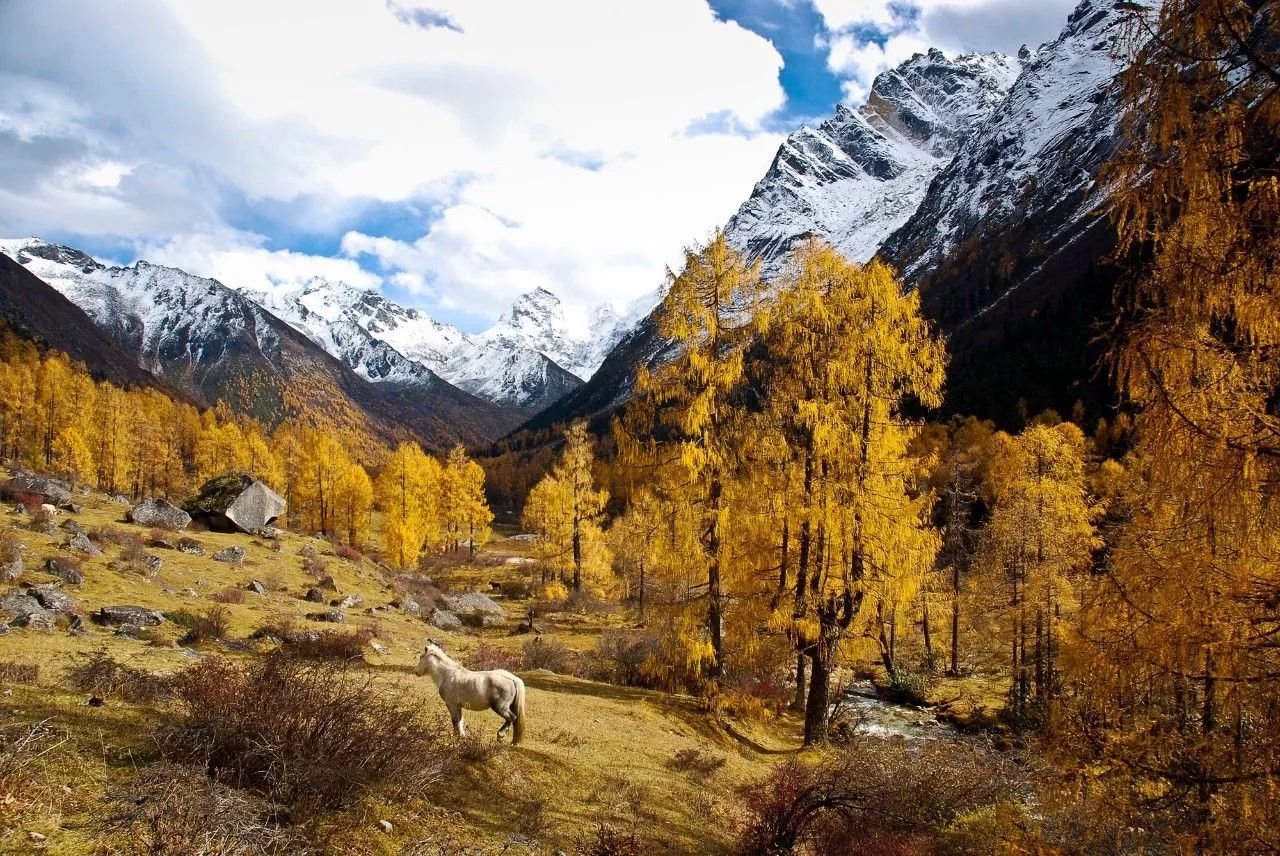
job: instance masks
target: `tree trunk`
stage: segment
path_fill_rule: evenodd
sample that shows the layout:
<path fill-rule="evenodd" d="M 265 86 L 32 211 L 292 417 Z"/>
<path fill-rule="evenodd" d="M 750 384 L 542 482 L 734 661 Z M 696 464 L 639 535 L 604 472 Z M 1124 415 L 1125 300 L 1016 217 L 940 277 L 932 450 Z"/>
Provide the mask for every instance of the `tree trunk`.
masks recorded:
<path fill-rule="evenodd" d="M 581 590 L 581 536 L 579 524 L 575 519 L 572 535 L 572 544 L 573 562 L 574 564 L 572 586 L 575 591 Z"/>
<path fill-rule="evenodd" d="M 714 475 L 710 487 L 708 509 L 710 516 L 710 528 L 708 534 L 709 565 L 708 570 L 708 622 L 713 658 L 707 673 L 710 678 L 722 678 L 725 672 L 723 636 L 723 610 L 721 582 L 721 551 L 720 510 L 722 487 L 719 475 Z"/>
<path fill-rule="evenodd" d="M 803 650 L 798 650 L 796 664 L 796 690 L 792 705 L 792 709 L 796 711 L 804 710 L 806 703 L 807 690 L 806 683 L 806 656 Z"/>
<path fill-rule="evenodd" d="M 812 650 L 808 698 L 805 710 L 804 737 L 804 746 L 828 743 L 828 717 L 830 702 L 830 665 L 827 659 L 829 655 L 827 645 L 821 642 L 813 646 Z"/>
<path fill-rule="evenodd" d="M 952 604 L 951 627 L 950 663 L 949 674 L 954 677 L 958 676 L 959 632 L 961 608 L 960 603 L 960 570 L 958 561 L 952 563 Z"/>
<path fill-rule="evenodd" d="M 922 610 L 922 632 L 926 658 L 930 671 L 933 671 L 935 667 L 935 655 L 933 647 L 927 596 L 922 594 L 921 600 Z"/>

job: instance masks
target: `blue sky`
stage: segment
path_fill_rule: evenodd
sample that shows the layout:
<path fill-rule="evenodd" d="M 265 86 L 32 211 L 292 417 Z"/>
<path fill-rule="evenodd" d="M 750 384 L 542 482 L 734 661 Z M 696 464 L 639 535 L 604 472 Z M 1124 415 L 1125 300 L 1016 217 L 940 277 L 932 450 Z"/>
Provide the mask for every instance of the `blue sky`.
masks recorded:
<path fill-rule="evenodd" d="M 273 288 L 320 276 L 382 291 L 471 331 L 489 324 L 524 291 L 548 287 L 573 311 L 654 291 L 687 244 L 703 239 L 733 213 L 765 170 L 784 135 L 803 122 L 821 121 L 841 99 L 860 102 L 875 74 L 929 47 L 1009 51 L 1054 37 L 1075 0 L 547 0 L 356 0 L 326 5 L 307 0 L 193 2 L 174 0 L 2 0 L 0 18 L 0 235 L 59 239 L 111 261 L 147 258 L 248 288 Z"/>

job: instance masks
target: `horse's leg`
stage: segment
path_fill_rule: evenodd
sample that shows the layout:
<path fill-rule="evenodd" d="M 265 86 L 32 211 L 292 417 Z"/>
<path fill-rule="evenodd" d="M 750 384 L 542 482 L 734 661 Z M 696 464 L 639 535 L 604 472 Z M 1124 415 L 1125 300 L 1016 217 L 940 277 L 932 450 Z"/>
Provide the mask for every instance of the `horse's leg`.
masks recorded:
<path fill-rule="evenodd" d="M 459 738 L 465 738 L 466 734 L 465 725 L 463 719 L 463 709 L 460 703 L 452 703 L 446 702 L 454 729 L 456 734 Z"/>
<path fill-rule="evenodd" d="M 490 703 L 490 709 L 505 720 L 503 724 L 498 730 L 496 739 L 501 740 L 502 736 L 512 727 L 515 721 L 514 706 L 513 701 L 509 702 L 500 700 L 496 700 Z"/>

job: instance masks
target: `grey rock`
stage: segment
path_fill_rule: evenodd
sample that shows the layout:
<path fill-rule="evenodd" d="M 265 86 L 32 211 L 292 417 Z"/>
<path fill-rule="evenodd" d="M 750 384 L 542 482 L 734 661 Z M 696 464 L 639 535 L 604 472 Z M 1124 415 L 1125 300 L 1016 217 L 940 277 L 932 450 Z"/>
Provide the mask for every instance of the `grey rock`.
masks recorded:
<path fill-rule="evenodd" d="M 260 595 L 266 595 L 267 590 L 264 584 L 257 580 L 253 580 L 246 586 L 247 590 Z"/>
<path fill-rule="evenodd" d="M 44 502 L 56 505 L 69 502 L 71 497 L 69 486 L 64 482 L 54 478 L 33 473 L 20 471 L 14 474 L 5 485 L 5 490 L 10 494 L 21 492 L 40 495 Z"/>
<path fill-rule="evenodd" d="M 49 558 L 46 562 L 44 568 L 45 572 L 73 585 L 81 585 L 84 581 L 83 573 L 72 563 L 64 559 L 58 558 Z"/>
<path fill-rule="evenodd" d="M 326 603 L 327 599 L 325 594 L 318 588 L 312 587 L 307 592 L 304 599 L 309 602 L 316 603 Z"/>
<path fill-rule="evenodd" d="M 306 619 L 313 621 L 333 623 L 345 623 L 346 617 L 345 612 L 341 609 L 336 609 L 325 612 L 307 613 Z"/>
<path fill-rule="evenodd" d="M 504 612 L 502 606 L 488 596 L 478 592 L 471 592 L 458 595 L 447 595 L 443 597 L 445 608 L 459 614 L 486 614 L 502 616 Z"/>
<path fill-rule="evenodd" d="M 71 613 L 78 609 L 78 604 L 75 599 L 63 593 L 53 584 L 44 584 L 29 588 L 30 593 L 45 609 L 55 612 Z"/>
<path fill-rule="evenodd" d="M 245 552 L 244 548 L 237 546 L 232 546 L 219 551 L 213 554 L 212 560 L 238 565 L 243 563 L 245 556 Z"/>
<path fill-rule="evenodd" d="M 0 598 L 0 611 L 14 617 L 20 617 L 27 614 L 44 612 L 46 610 L 36 597 L 26 593 L 12 590 Z"/>
<path fill-rule="evenodd" d="M 80 514 L 83 510 L 83 506 L 70 502 L 69 502 L 58 506 L 62 509 L 74 514 Z"/>
<path fill-rule="evenodd" d="M 86 534 L 82 533 L 75 533 L 68 542 L 67 546 L 72 549 L 86 554 L 90 556 L 102 556 L 102 551 L 90 541 Z"/>
<path fill-rule="evenodd" d="M 78 521 L 73 519 L 67 519 L 60 525 L 62 529 L 66 530 L 74 534 L 86 534 L 87 532 L 86 527 Z"/>
<path fill-rule="evenodd" d="M 40 612 L 26 613 L 18 616 L 10 622 L 10 626 L 42 630 L 51 630 L 55 627 L 56 615 L 42 609 Z"/>
<path fill-rule="evenodd" d="M 276 527 L 269 526 L 258 529 L 256 534 L 263 539 L 272 541 L 279 540 L 282 535 L 282 531 Z"/>
<path fill-rule="evenodd" d="M 191 521 L 191 517 L 187 512 L 163 498 L 153 497 L 132 508 L 126 516 L 129 521 L 139 525 L 160 528 L 172 531 L 183 530 Z"/>
<path fill-rule="evenodd" d="M 338 588 L 335 579 L 330 575 L 326 575 L 317 582 L 317 587 L 323 590 L 337 592 Z"/>
<path fill-rule="evenodd" d="M 480 629 L 504 626 L 507 623 L 505 617 L 488 613 L 472 613 L 459 616 L 463 624 L 469 627 Z"/>
<path fill-rule="evenodd" d="M 350 608 L 359 605 L 364 599 L 358 594 L 353 594 L 339 600 L 331 601 L 330 605 L 339 608 Z"/>
<path fill-rule="evenodd" d="M 0 565 L 0 581 L 14 581 L 18 579 L 22 576 L 24 569 L 24 563 L 20 556 L 17 559 Z"/>
<path fill-rule="evenodd" d="M 213 528 L 226 531 L 239 530 L 252 535 L 269 526 L 287 509 L 285 500 L 261 481 L 246 474 L 230 474 L 214 478 L 204 484 L 198 496 L 184 504 L 184 509 L 203 519 Z"/>
<path fill-rule="evenodd" d="M 402 606 L 402 610 L 408 615 L 416 617 L 421 615 L 422 611 L 421 605 L 415 600 L 411 599 L 407 599 Z"/>
<path fill-rule="evenodd" d="M 172 540 L 164 538 L 150 538 L 146 543 L 146 547 L 154 549 L 178 550 L 177 544 Z"/>
<path fill-rule="evenodd" d="M 439 629 L 454 631 L 460 631 L 465 628 L 459 616 L 447 610 L 435 609 L 428 618 L 427 621 L 430 625 Z"/>
<path fill-rule="evenodd" d="M 102 606 L 98 613 L 98 618 L 102 623 L 110 625 L 135 625 L 141 627 L 149 627 L 161 625 L 165 620 L 164 616 L 158 611 L 132 605 Z"/>
<path fill-rule="evenodd" d="M 112 501 L 118 504 L 128 506 L 133 506 L 131 500 L 126 496 L 122 494 L 116 494 L 110 497 Z"/>
<path fill-rule="evenodd" d="M 163 564 L 163 560 L 159 556 L 152 554 L 144 554 L 142 562 L 153 572 L 158 572 L 161 568 Z"/>
<path fill-rule="evenodd" d="M 140 638 L 143 632 L 143 628 L 138 625 L 130 623 L 127 623 L 116 626 L 115 635 L 135 639 Z"/>
<path fill-rule="evenodd" d="M 184 554 L 199 556 L 205 555 L 205 551 L 202 545 L 193 538 L 186 537 L 181 539 L 177 543 L 177 549 Z"/>

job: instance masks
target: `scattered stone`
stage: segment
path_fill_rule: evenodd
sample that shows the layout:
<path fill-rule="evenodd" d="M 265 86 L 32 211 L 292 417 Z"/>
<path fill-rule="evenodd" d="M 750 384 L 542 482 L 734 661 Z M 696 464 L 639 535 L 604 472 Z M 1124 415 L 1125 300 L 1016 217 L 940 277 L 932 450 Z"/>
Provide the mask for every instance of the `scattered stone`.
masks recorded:
<path fill-rule="evenodd" d="M 34 831 L 28 831 L 27 836 L 30 841 L 34 843 L 42 843 L 47 841 L 47 837 L 42 833 L 32 830 Z"/>
<path fill-rule="evenodd" d="M 421 605 L 415 600 L 411 599 L 407 599 L 403 604 L 401 608 L 408 615 L 416 617 L 420 616 L 422 611 Z"/>
<path fill-rule="evenodd" d="M 26 513 L 25 507 L 21 505 L 15 505 L 10 510 L 9 514 L 14 515 L 21 515 Z"/>
<path fill-rule="evenodd" d="M 478 592 L 471 592 L 458 595 L 447 595 L 443 597 L 445 608 L 459 614 L 480 614 L 503 615 L 504 611 L 501 605 L 488 596 Z"/>
<path fill-rule="evenodd" d="M 158 572 L 161 568 L 163 564 L 163 560 L 160 557 L 153 554 L 144 554 L 143 558 L 143 562 L 151 572 Z"/>
<path fill-rule="evenodd" d="M 359 605 L 364 599 L 358 594 L 352 594 L 344 598 L 331 601 L 329 605 L 340 608 L 350 608 Z"/>
<path fill-rule="evenodd" d="M 370 646 L 377 654 L 384 655 L 390 650 L 384 645 L 375 640 L 370 640 Z"/>
<path fill-rule="evenodd" d="M 275 541 L 280 539 L 282 535 L 282 531 L 276 527 L 268 526 L 258 529 L 256 534 L 260 537 L 266 540 Z"/>
<path fill-rule="evenodd" d="M 146 546 L 153 549 L 157 549 L 178 550 L 177 544 L 174 541 L 164 538 L 151 538 L 146 541 Z"/>
<path fill-rule="evenodd" d="M 69 619 L 68 625 L 68 629 L 71 634 L 79 636 L 90 635 L 92 632 L 79 614 L 72 614 Z"/>
<path fill-rule="evenodd" d="M 345 613 L 342 609 L 336 609 L 326 612 L 307 613 L 306 619 L 313 621 L 333 623 L 345 623 L 346 618 Z"/>
<path fill-rule="evenodd" d="M 192 538 L 184 537 L 177 542 L 177 549 L 184 554 L 199 556 L 205 555 L 205 551 L 200 542 Z"/>
<path fill-rule="evenodd" d="M 327 599 L 324 593 L 318 588 L 312 587 L 307 592 L 304 599 L 309 602 L 322 604 L 327 602 Z"/>
<path fill-rule="evenodd" d="M 102 606 L 98 613 L 98 618 L 102 623 L 112 625 L 135 625 L 139 627 L 151 627 L 161 625 L 165 620 L 163 614 L 158 611 L 132 605 Z"/>
<path fill-rule="evenodd" d="M 116 494 L 110 497 L 111 501 L 121 505 L 130 506 L 133 504 L 127 496 L 120 494 Z"/>
<path fill-rule="evenodd" d="M 68 518 L 61 524 L 61 528 L 75 534 L 88 534 L 85 526 L 76 520 Z"/>
<path fill-rule="evenodd" d="M 106 702 L 101 697 L 95 696 L 91 696 L 86 703 L 88 707 L 98 708 L 103 706 Z"/>
<path fill-rule="evenodd" d="M 236 565 L 243 564 L 245 553 L 244 547 L 236 546 L 230 546 L 213 554 L 212 559 L 216 561 L 224 562 Z"/>
<path fill-rule="evenodd" d="M 67 545 L 70 548 L 84 553 L 90 556 L 100 556 L 104 553 L 95 545 L 89 539 L 85 533 L 77 533 L 72 536 Z"/>
<path fill-rule="evenodd" d="M 191 521 L 191 516 L 185 511 L 163 498 L 153 497 L 132 508 L 126 515 L 128 521 L 139 525 L 160 528 L 172 531 L 183 530 Z"/>
<path fill-rule="evenodd" d="M 257 580 L 251 580 L 247 586 L 247 590 L 260 595 L 265 595 L 267 592 L 265 585 L 261 582 Z"/>
<path fill-rule="evenodd" d="M 83 506 L 69 502 L 60 506 L 60 508 L 74 514 L 80 514 L 83 510 Z"/>
<path fill-rule="evenodd" d="M 317 587 L 323 590 L 328 590 L 337 593 L 338 589 L 335 579 L 330 575 L 326 575 L 317 582 Z"/>
<path fill-rule="evenodd" d="M 535 533 L 521 533 L 510 537 L 509 540 L 517 542 L 531 542 L 537 540 L 539 536 Z"/>
<path fill-rule="evenodd" d="M 34 596 L 17 590 L 13 590 L 0 597 L 0 611 L 16 618 L 28 614 L 45 612 L 44 607 Z"/>
<path fill-rule="evenodd" d="M 81 585 L 85 582 L 83 574 L 72 562 L 59 558 L 49 558 L 46 562 L 44 568 L 45 572 L 73 585 Z"/>
<path fill-rule="evenodd" d="M 455 614 L 447 610 L 435 609 L 427 620 L 430 625 L 439 629 L 453 631 L 459 631 L 463 630 L 463 624 L 460 618 Z"/>
<path fill-rule="evenodd" d="M 133 639 L 140 639 L 144 629 L 138 625 L 130 623 L 125 623 L 118 626 L 115 631 L 115 635 L 122 637 Z"/>
<path fill-rule="evenodd" d="M 28 592 L 36 599 L 42 607 L 53 612 L 72 613 L 78 609 L 78 604 L 75 599 L 59 591 L 54 584 L 49 583 L 31 587 Z"/>
<path fill-rule="evenodd" d="M 389 820 L 383 819 L 378 821 L 378 825 L 382 832 L 388 834 L 392 833 L 394 828 L 392 823 Z"/>
<path fill-rule="evenodd" d="M 39 495 L 45 503 L 50 503 L 55 505 L 69 502 L 71 497 L 70 490 L 67 484 L 57 479 L 19 470 L 5 484 L 5 491 L 10 495 L 20 492 Z"/>
<path fill-rule="evenodd" d="M 24 564 L 20 555 L 14 560 L 0 565 L 0 581 L 14 581 L 18 579 L 22 576 L 24 569 Z"/>
<path fill-rule="evenodd" d="M 216 477 L 203 485 L 198 496 L 183 505 L 184 510 L 206 522 L 211 528 L 221 531 L 240 531 L 251 534 L 270 526 L 287 509 L 285 500 L 261 481 L 248 474 L 237 473 Z"/>
<path fill-rule="evenodd" d="M 55 625 L 55 614 L 42 610 L 37 613 L 26 613 L 17 617 L 10 622 L 10 625 L 16 627 L 23 627 L 40 630 L 52 630 Z"/>

